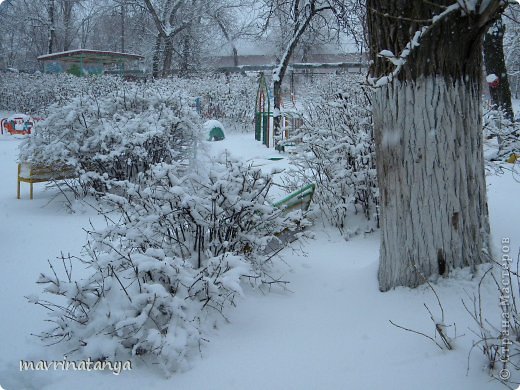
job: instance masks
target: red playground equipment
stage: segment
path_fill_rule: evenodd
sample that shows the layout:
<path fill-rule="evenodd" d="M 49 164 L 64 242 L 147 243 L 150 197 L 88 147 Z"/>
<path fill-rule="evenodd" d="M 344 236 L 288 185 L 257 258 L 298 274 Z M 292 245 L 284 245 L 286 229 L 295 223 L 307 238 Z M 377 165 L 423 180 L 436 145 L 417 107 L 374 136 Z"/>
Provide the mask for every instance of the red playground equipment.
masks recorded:
<path fill-rule="evenodd" d="M 23 114 L 15 114 L 5 118 L 0 119 L 0 134 L 7 134 L 16 135 L 14 134 L 25 135 L 30 134 L 34 126 L 34 120 L 30 116 Z"/>

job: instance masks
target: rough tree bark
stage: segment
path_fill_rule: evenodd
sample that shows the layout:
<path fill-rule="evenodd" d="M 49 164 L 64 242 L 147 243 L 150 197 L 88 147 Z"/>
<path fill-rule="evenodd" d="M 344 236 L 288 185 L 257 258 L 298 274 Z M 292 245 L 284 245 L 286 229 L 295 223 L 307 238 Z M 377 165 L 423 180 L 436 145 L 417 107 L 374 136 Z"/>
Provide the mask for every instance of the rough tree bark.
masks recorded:
<path fill-rule="evenodd" d="M 154 52 L 152 60 L 152 77 L 155 79 L 159 77 L 159 64 L 161 56 L 162 48 L 162 35 L 159 31 L 156 36 L 156 40 L 154 48 Z"/>
<path fill-rule="evenodd" d="M 55 38 L 56 33 L 55 18 L 54 19 L 55 11 L 55 4 L 54 0 L 49 0 L 48 7 L 49 26 L 48 47 L 48 54 L 49 54 L 53 53 L 54 49 L 54 43 L 56 40 L 56 36 Z"/>
<path fill-rule="evenodd" d="M 486 72 L 488 75 L 495 74 L 498 78 L 495 82 L 489 83 L 491 99 L 492 104 L 495 108 L 503 110 L 507 118 L 512 121 L 514 118 L 511 99 L 511 92 L 509 83 L 504 55 L 504 47 L 503 43 L 506 27 L 500 17 L 486 33 L 484 39 L 484 56 Z"/>
<path fill-rule="evenodd" d="M 473 267 L 488 260 L 489 250 L 489 228 L 482 144 L 481 101 L 482 67 L 482 38 L 491 21 L 501 9 L 503 1 L 491 0 L 485 9 L 449 11 L 443 18 L 431 18 L 458 5 L 455 0 L 442 0 L 435 2 L 395 0 L 367 0 L 368 26 L 372 64 L 371 76 L 381 81 L 401 66 L 400 71 L 384 82 L 378 83 L 373 101 L 373 115 L 377 162 L 377 171 L 381 197 L 381 244 L 378 277 L 380 291 L 386 291 L 397 286 L 415 287 L 433 275 L 447 275 L 450 269 L 467 266 Z M 410 41 L 415 41 L 403 65 L 397 57 L 393 63 L 383 56 L 389 57 L 387 49 L 399 58 Z M 417 31 L 425 31 L 418 40 Z M 426 31 L 421 28 L 431 25 Z"/>
<path fill-rule="evenodd" d="M 164 37 L 165 42 L 164 53 L 164 57 L 162 75 L 163 78 L 168 76 L 170 74 L 173 58 L 173 51 L 174 47 L 173 36 L 169 35 L 168 35 Z"/>
<path fill-rule="evenodd" d="M 188 76 L 189 72 L 190 64 L 190 59 L 191 49 L 190 45 L 189 32 L 182 37 L 182 48 L 180 61 L 179 68 L 180 74 L 184 77 Z"/>
<path fill-rule="evenodd" d="M 121 52 L 125 53 L 126 47 L 125 43 L 126 33 L 125 29 L 126 23 L 126 1 L 122 1 L 120 7 L 121 27 L 121 35 L 120 39 L 121 43 Z"/>
<path fill-rule="evenodd" d="M 74 38 L 72 33 L 73 21 L 73 13 L 74 1 L 69 1 L 62 2 L 62 13 L 64 29 L 63 47 L 63 51 L 67 51 L 70 50 L 71 45 Z"/>

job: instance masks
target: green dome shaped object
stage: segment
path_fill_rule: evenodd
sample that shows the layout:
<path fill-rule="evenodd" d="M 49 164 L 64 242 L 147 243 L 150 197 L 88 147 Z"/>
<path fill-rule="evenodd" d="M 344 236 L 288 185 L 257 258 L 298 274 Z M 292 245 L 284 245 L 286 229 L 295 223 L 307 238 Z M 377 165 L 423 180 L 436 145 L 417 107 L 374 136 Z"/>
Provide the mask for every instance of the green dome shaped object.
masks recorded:
<path fill-rule="evenodd" d="M 209 134 L 208 141 L 220 141 L 225 139 L 224 131 L 219 127 L 214 127 L 210 130 Z"/>

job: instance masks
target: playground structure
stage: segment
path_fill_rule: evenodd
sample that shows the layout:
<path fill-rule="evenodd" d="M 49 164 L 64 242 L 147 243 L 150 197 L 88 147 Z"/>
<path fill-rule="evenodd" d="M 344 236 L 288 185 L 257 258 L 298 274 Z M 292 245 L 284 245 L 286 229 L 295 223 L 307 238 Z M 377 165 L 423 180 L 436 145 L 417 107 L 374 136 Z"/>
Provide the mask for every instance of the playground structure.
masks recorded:
<path fill-rule="evenodd" d="M 274 206 L 286 212 L 290 212 L 294 210 L 299 209 L 306 211 L 308 210 L 314 194 L 316 186 L 315 184 L 308 184 L 295 191 L 279 201 L 273 204 Z"/>
<path fill-rule="evenodd" d="M 216 120 L 210 120 L 206 122 L 205 122 L 203 126 L 208 135 L 207 141 L 220 141 L 225 139 L 224 127 L 221 122 L 220 122 Z"/>
<path fill-rule="evenodd" d="M 0 134 L 21 135 L 26 135 L 31 134 L 32 130 L 34 126 L 34 120 L 30 116 L 23 114 L 15 114 L 5 118 L 0 119 Z"/>
<path fill-rule="evenodd" d="M 273 127 L 273 114 L 272 107 L 274 106 L 264 73 L 260 73 L 259 82 L 257 93 L 255 108 L 255 140 L 260 141 L 267 147 L 278 147 L 279 142 L 289 139 L 292 131 L 302 126 L 303 122 L 297 113 L 284 109 L 283 104 L 280 113 L 281 117 L 281 134 L 275 138 Z M 292 101 L 294 105 L 294 96 L 292 96 Z"/>

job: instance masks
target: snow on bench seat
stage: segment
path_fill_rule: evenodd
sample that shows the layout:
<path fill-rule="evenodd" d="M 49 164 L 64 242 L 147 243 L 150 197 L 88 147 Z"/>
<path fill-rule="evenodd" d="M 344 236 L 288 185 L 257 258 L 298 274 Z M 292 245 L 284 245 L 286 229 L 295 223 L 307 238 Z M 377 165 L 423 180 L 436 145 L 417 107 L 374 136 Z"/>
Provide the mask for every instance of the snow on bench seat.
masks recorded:
<path fill-rule="evenodd" d="M 33 165 L 29 163 L 19 163 L 18 166 L 17 193 L 17 199 L 20 199 L 20 183 L 25 182 L 30 184 L 30 199 L 33 199 L 33 183 L 52 181 L 76 178 L 77 176 L 74 168 L 65 164 L 61 165 L 53 165 L 49 166 L 39 165 Z"/>

